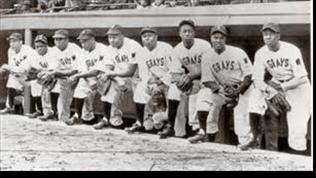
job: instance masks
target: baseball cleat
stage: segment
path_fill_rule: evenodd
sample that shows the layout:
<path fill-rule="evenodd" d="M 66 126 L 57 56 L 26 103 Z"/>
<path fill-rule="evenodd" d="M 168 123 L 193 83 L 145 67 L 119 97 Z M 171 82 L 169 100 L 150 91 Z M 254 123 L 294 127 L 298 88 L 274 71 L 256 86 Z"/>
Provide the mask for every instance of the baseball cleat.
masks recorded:
<path fill-rule="evenodd" d="M 130 127 L 129 128 L 125 128 L 125 131 L 131 134 L 131 133 L 140 132 L 145 130 L 144 127 L 136 123 L 134 124 Z"/>
<path fill-rule="evenodd" d="M 198 134 L 192 137 L 188 138 L 188 141 L 193 144 L 196 143 L 201 142 L 205 142 L 207 139 L 206 135 L 200 134 Z"/>
<path fill-rule="evenodd" d="M 160 139 L 164 139 L 168 137 L 171 137 L 175 135 L 175 132 L 173 128 L 167 127 L 163 129 L 164 130 L 158 133 L 158 134 L 160 137 Z"/>
<path fill-rule="evenodd" d="M 93 125 L 93 128 L 97 130 L 101 129 L 109 125 L 109 122 L 107 121 L 108 120 L 103 118 L 101 121 L 96 124 Z"/>
<path fill-rule="evenodd" d="M 48 115 L 39 116 L 38 119 L 42 121 L 46 121 L 52 119 L 54 119 L 54 114 L 46 114 Z"/>
<path fill-rule="evenodd" d="M 1 110 L 0 109 L 0 114 L 9 114 L 14 113 L 14 108 L 9 108 L 7 107 L 5 108 Z"/>
<path fill-rule="evenodd" d="M 258 142 L 256 140 L 252 140 L 248 143 L 243 145 L 238 146 L 238 148 L 242 151 L 246 151 L 250 149 L 254 149 L 258 146 Z"/>
<path fill-rule="evenodd" d="M 34 119 L 42 115 L 40 112 L 37 111 L 33 113 L 28 113 L 24 115 L 31 119 Z"/>

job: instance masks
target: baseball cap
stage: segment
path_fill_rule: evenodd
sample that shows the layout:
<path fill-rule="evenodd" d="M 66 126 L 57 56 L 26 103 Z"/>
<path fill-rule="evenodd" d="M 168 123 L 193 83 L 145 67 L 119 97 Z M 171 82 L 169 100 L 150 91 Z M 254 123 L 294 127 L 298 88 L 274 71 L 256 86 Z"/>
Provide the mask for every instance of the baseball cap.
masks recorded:
<path fill-rule="evenodd" d="M 22 40 L 23 38 L 21 34 L 19 33 L 13 33 L 6 39 L 9 40 L 14 39 L 18 40 Z"/>
<path fill-rule="evenodd" d="M 267 29 L 269 29 L 275 32 L 279 33 L 280 32 L 280 28 L 278 23 L 273 22 L 269 22 L 269 23 L 264 24 L 261 30 L 261 32 Z"/>
<path fill-rule="evenodd" d="M 107 35 L 109 35 L 112 34 L 110 35 L 122 34 L 121 29 L 123 28 L 119 25 L 115 25 L 113 26 L 107 31 Z"/>
<path fill-rule="evenodd" d="M 190 19 L 185 19 L 187 20 L 183 20 L 179 23 L 179 27 L 181 27 L 181 26 L 186 24 L 192 26 L 194 29 L 195 27 L 195 23 Z"/>
<path fill-rule="evenodd" d="M 29 0 L 25 0 L 23 1 L 19 4 L 26 5 L 31 5 L 31 1 Z"/>
<path fill-rule="evenodd" d="M 90 39 L 96 36 L 95 32 L 93 30 L 89 29 L 86 29 L 82 31 L 81 32 L 77 39 Z"/>
<path fill-rule="evenodd" d="M 219 32 L 226 36 L 227 36 L 227 30 L 225 26 L 221 25 L 217 25 L 213 27 L 212 27 L 211 31 L 211 35 L 212 35 L 217 32 Z"/>
<path fill-rule="evenodd" d="M 39 41 L 44 43 L 47 44 L 48 42 L 47 37 L 44 35 L 40 35 L 36 36 L 36 37 L 34 41 L 37 42 Z"/>
<path fill-rule="evenodd" d="M 64 29 L 60 30 L 57 30 L 54 34 L 53 38 L 68 38 L 69 34 L 70 33 L 66 30 L 62 30 Z"/>
<path fill-rule="evenodd" d="M 157 34 L 157 30 L 155 28 L 149 27 L 145 27 L 141 29 L 140 34 L 141 35 L 146 32 L 151 32 Z"/>

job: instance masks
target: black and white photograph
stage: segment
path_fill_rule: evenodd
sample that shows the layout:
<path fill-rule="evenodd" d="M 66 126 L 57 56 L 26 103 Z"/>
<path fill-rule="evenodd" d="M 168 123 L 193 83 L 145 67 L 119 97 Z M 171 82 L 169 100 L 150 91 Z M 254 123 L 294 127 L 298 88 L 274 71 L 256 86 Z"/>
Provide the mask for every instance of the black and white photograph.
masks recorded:
<path fill-rule="evenodd" d="M 0 0 L 0 171 L 313 171 L 313 61 L 313 1 L 309 0 Z"/>

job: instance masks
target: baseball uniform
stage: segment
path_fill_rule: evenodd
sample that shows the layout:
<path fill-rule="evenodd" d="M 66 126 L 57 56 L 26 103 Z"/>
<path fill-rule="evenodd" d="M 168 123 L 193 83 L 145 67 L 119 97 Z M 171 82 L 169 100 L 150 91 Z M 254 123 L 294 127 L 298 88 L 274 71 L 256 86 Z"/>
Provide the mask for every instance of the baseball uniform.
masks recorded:
<path fill-rule="evenodd" d="M 168 43 L 158 41 L 157 44 L 156 48 L 155 48 L 151 51 L 147 50 L 149 49 L 145 47 L 144 46 L 141 53 L 140 51 L 139 57 L 137 60 L 138 69 L 140 80 L 141 80 L 137 85 L 134 92 L 134 101 L 137 103 L 145 104 L 150 100 L 150 96 L 146 93 L 146 90 L 148 85 L 148 81 L 153 75 L 151 71 L 153 69 L 155 70 L 154 73 L 159 75 L 161 75 L 156 77 L 158 77 L 168 84 L 170 79 L 165 75 L 168 75 L 168 71 L 169 71 L 168 67 L 172 60 L 172 53 L 173 49 L 171 45 L 167 44 Z"/>
<path fill-rule="evenodd" d="M 56 47 L 53 47 L 53 52 L 54 54 L 57 58 L 57 69 L 62 70 L 73 70 L 73 69 L 77 70 L 78 66 L 78 61 L 80 61 L 81 60 L 82 52 L 81 48 L 77 45 L 73 43 L 68 43 L 67 48 L 62 51 Z M 70 116 L 70 108 L 72 101 L 74 93 L 74 89 L 72 89 L 68 79 L 66 78 L 62 78 L 64 79 L 58 79 L 58 82 L 60 86 L 60 94 L 58 100 L 57 106 L 58 112 L 58 119 L 64 121 L 68 120 Z"/>
<path fill-rule="evenodd" d="M 74 94 L 74 98 L 77 98 L 84 99 L 84 102 L 82 110 L 82 119 L 88 121 L 93 119 L 94 117 L 93 108 L 93 104 L 96 92 L 97 78 L 95 77 L 90 77 L 88 78 L 80 78 L 76 88 L 75 89 Z M 101 43 L 97 42 L 94 50 L 90 51 L 90 52 L 82 49 L 82 56 L 80 61 L 78 61 L 78 71 L 81 72 L 85 72 L 89 71 L 94 70 L 104 71 L 104 66 L 108 60 L 109 59 L 108 54 L 108 47 Z"/>
<path fill-rule="evenodd" d="M 203 57 L 202 62 L 202 71 L 201 82 L 215 82 L 219 85 L 223 87 L 227 86 L 231 86 L 238 87 L 244 79 L 245 76 L 252 74 L 252 65 L 246 53 L 242 49 L 229 45 L 225 45 L 225 50 L 220 54 L 216 53 L 213 49 L 208 51 Z M 207 126 L 207 133 L 215 133 L 218 131 L 218 127 L 217 123 L 219 118 L 219 114 L 222 107 L 229 99 L 223 95 L 215 93 L 214 94 L 210 88 L 203 87 L 198 94 L 197 103 L 197 107 L 198 111 L 209 111 Z M 234 123 L 235 131 L 238 136 L 240 144 L 247 143 L 251 138 L 249 121 L 248 106 L 248 99 L 251 87 L 246 90 L 246 92 L 239 96 L 238 105 L 234 109 Z"/>
<path fill-rule="evenodd" d="M 192 47 L 188 49 L 184 46 L 183 42 L 179 43 L 174 49 L 174 59 L 170 66 L 170 73 L 184 73 L 184 68 L 191 73 L 201 73 L 201 63 L 202 55 L 208 51 L 212 48 L 209 42 L 205 40 L 197 38 L 194 38 L 194 43 Z M 185 112 L 178 110 L 177 118 L 175 122 L 176 129 L 175 130 L 177 136 L 181 136 L 185 135 L 185 125 L 186 121 L 185 116 L 180 116 Z M 168 95 L 168 99 L 180 101 L 180 97 L 189 97 L 184 95 L 181 92 L 173 82 L 169 87 Z M 194 102 L 188 102 L 190 103 L 188 112 L 191 113 L 188 117 L 189 117 L 189 123 L 197 127 L 198 123 L 196 116 L 196 111 L 192 110 L 195 104 Z M 194 82 L 193 88 L 198 88 L 197 91 L 198 91 L 200 86 L 199 82 Z M 194 93 L 188 98 L 194 97 Z M 185 107 L 187 106 L 183 105 L 185 109 Z"/>
<path fill-rule="evenodd" d="M 25 73 L 30 67 L 30 62 L 32 59 L 36 54 L 36 52 L 30 47 L 26 45 L 22 45 L 21 50 L 17 53 L 13 50 L 10 48 L 8 51 L 8 65 L 14 72 L 19 73 Z M 25 84 L 24 82 L 20 83 L 23 79 L 17 77 L 12 74 L 10 74 L 8 79 L 6 87 L 8 88 L 12 88 L 18 90 L 23 90 L 23 83 Z"/>
<path fill-rule="evenodd" d="M 111 46 L 109 46 L 109 58 L 114 66 L 114 71 L 120 71 L 124 69 L 130 64 L 137 64 L 137 61 L 139 53 L 142 49 L 141 45 L 137 42 L 129 38 L 125 37 L 124 38 L 123 45 L 122 47 L 118 49 Z M 125 94 L 121 92 L 117 83 L 118 82 L 112 82 L 109 90 L 105 95 L 101 96 L 101 101 L 105 102 L 112 103 L 111 112 L 111 118 L 114 116 L 117 116 L 121 118 L 123 114 L 120 108 L 122 104 L 121 98 Z M 125 78 L 118 78 L 121 79 L 125 82 L 124 87 L 128 89 L 125 93 L 129 91 L 130 92 L 132 92 L 132 82 L 131 78 Z M 110 120 L 111 123 L 111 119 Z"/>
<path fill-rule="evenodd" d="M 256 71 L 253 76 L 256 87 L 257 87 L 263 92 L 267 99 L 271 98 L 278 92 L 267 85 L 264 81 L 264 74 L 265 68 L 272 76 L 272 81 L 280 84 L 284 88 L 293 78 L 300 77 L 306 77 L 307 73 L 302 57 L 300 50 L 294 45 L 284 41 L 280 41 L 280 47 L 278 51 L 274 52 L 270 51 L 266 45 L 259 49 L 255 55 L 254 70 Z M 291 106 L 291 110 L 287 112 L 287 118 L 289 133 L 289 146 L 297 150 L 302 150 L 306 149 L 306 143 L 307 123 L 312 111 L 311 112 L 310 97 L 311 91 L 310 85 L 309 81 L 302 84 L 295 88 L 289 89 L 284 92 L 285 96 L 287 100 Z"/>
<path fill-rule="evenodd" d="M 57 93 L 59 93 L 60 87 L 57 83 L 51 91 L 50 91 L 46 88 L 44 88 L 36 81 L 38 80 L 34 80 L 32 81 L 31 82 L 31 89 L 32 95 L 33 97 L 37 97 L 41 96 L 43 110 L 43 114 L 46 115 L 53 113 L 50 93 L 52 92 Z M 47 53 L 43 55 L 39 55 L 38 52 L 30 62 L 30 66 L 40 70 L 55 70 L 57 66 L 57 62 L 53 52 L 52 48 L 48 47 Z"/>

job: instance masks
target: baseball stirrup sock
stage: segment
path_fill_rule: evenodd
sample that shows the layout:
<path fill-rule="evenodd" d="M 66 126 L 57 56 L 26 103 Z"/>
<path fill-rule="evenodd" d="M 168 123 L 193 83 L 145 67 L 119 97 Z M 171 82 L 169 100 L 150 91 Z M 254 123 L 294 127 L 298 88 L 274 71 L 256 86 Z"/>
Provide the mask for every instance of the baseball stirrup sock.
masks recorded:
<path fill-rule="evenodd" d="M 145 104 L 136 103 L 136 108 L 137 112 L 138 120 L 141 124 L 142 125 L 143 125 L 144 115 Z"/>
<path fill-rule="evenodd" d="M 168 100 L 168 119 L 173 129 L 174 127 L 176 117 L 179 104 L 179 101 L 173 100 Z"/>

